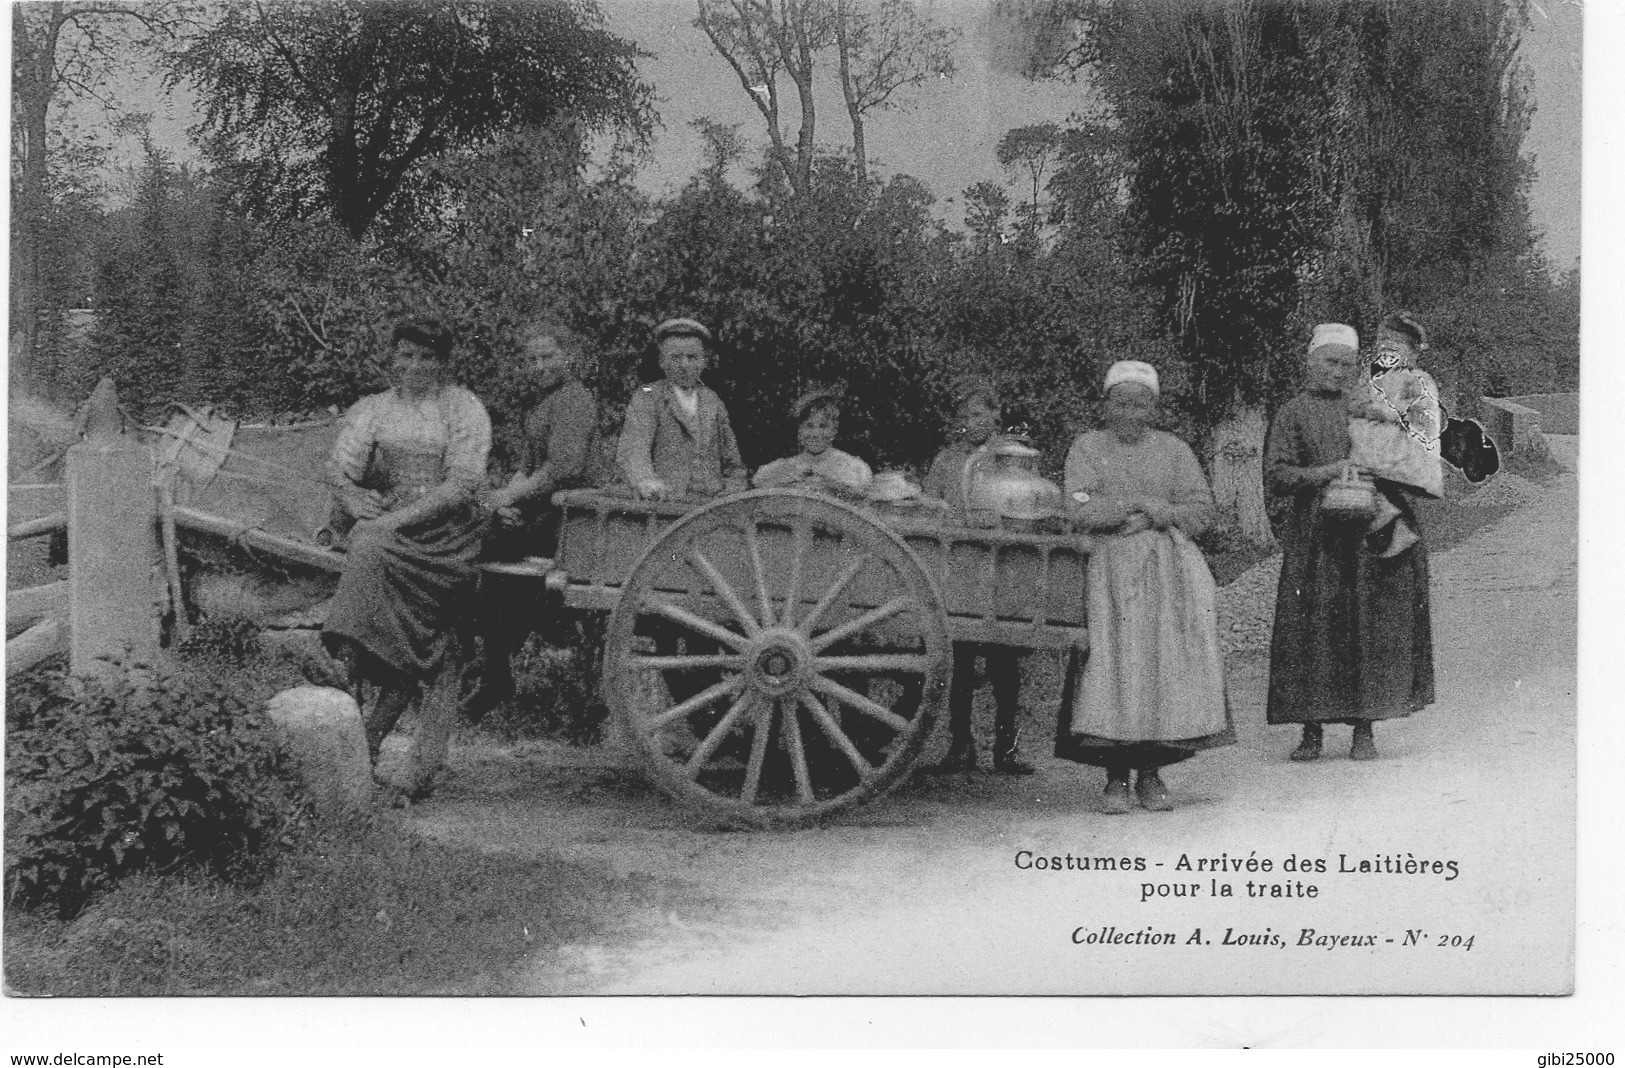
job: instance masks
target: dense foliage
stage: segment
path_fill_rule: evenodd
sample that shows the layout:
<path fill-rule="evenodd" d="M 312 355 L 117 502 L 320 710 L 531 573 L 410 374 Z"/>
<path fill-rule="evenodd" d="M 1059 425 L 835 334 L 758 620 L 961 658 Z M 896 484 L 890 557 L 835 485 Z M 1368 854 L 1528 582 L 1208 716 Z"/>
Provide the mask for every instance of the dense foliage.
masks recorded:
<path fill-rule="evenodd" d="M 262 874 L 276 853 L 273 848 L 300 811 L 265 713 L 251 708 L 223 684 L 186 676 L 111 668 L 76 679 L 59 672 L 32 672 L 7 686 L 7 793 L 5 894 L 7 902 L 25 907 L 48 907 L 67 917 L 78 913 L 99 893 L 131 873 L 193 870 L 240 880 Z"/>
<path fill-rule="evenodd" d="M 636 48 L 602 29 L 597 8 L 570 0 L 431 0 L 408 4 L 363 0 L 230 4 L 208 34 L 198 36 L 175 58 L 174 77 L 192 84 L 202 104 L 205 146 L 252 208 L 301 219 L 322 210 L 357 241 L 387 209 L 414 223 L 437 190 L 424 163 L 458 147 L 483 144 L 505 129 L 568 117 L 586 129 L 608 128 L 640 134 L 648 129 L 650 90 L 635 77 Z"/>
<path fill-rule="evenodd" d="M 849 392 L 842 444 L 880 465 L 924 466 L 942 440 L 962 377 L 995 378 L 1055 464 L 1091 413 L 1103 369 L 1113 358 L 1144 357 L 1162 368 L 1168 422 L 1212 458 L 1241 455 L 1233 473 L 1256 479 L 1256 450 L 1218 424 L 1239 404 L 1252 416 L 1244 431 L 1259 438 L 1268 408 L 1296 388 L 1306 327 L 1320 318 L 1351 319 L 1367 333 L 1383 312 L 1407 306 L 1433 328 L 1431 366 L 1459 411 L 1482 392 L 1573 388 L 1577 383 L 1578 277 L 1554 282 L 1537 253 L 1524 202 L 1530 171 L 1519 150 L 1529 105 L 1515 58 L 1522 8 L 1495 0 L 1442 0 L 1439 5 L 1150 0 L 1134 5 L 1034 0 L 1047 36 L 1034 64 L 1091 80 L 1097 105 L 1068 123 L 1018 127 L 999 146 L 1010 180 L 965 189 L 959 218 L 947 219 L 918 180 L 866 176 L 850 155 L 811 151 L 793 183 L 773 148 L 752 159 L 737 130 L 704 121 L 708 161 L 683 187 L 655 199 L 635 185 L 635 154 L 589 152 L 588 122 L 514 111 L 416 158 L 391 207 L 358 232 L 325 189 L 314 140 L 274 166 L 187 171 L 151 150 L 127 205 L 105 212 L 60 198 L 86 218 L 57 232 L 97 314 L 92 338 L 47 337 L 65 397 L 83 396 L 101 373 L 112 373 L 126 402 L 150 419 L 170 400 L 222 404 L 239 417 L 266 418 L 343 406 L 382 384 L 389 329 L 400 314 L 436 313 L 454 326 L 457 373 L 505 422 L 525 401 L 512 337 L 524 317 L 558 318 L 589 339 L 588 381 L 602 400 L 609 430 L 635 384 L 654 374 L 649 328 L 671 314 L 697 315 L 718 330 L 719 362 L 708 378 L 728 403 L 749 464 L 758 465 L 794 448 L 790 400 L 807 385 L 841 383 Z M 345 19 L 401 21 L 372 29 L 375 49 L 465 9 L 353 4 L 322 16 L 297 5 L 279 15 L 332 29 Z M 622 81 L 596 116 L 634 130 L 647 116 L 635 81 Z M 372 91 L 419 68 L 378 55 L 355 67 Z M 226 36 L 195 44 L 182 70 L 226 56 Z M 225 94 L 216 121 L 243 120 L 246 96 Z M 584 32 L 597 32 L 589 6 L 523 5 L 577 13 Z M 241 140 L 233 159 L 258 159 Z"/>

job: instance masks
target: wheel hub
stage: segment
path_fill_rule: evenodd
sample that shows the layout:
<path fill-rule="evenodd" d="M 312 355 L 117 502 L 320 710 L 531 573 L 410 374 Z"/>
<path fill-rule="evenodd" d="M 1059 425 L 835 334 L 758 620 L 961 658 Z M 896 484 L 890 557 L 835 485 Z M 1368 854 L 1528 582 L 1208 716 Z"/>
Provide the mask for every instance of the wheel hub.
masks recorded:
<path fill-rule="evenodd" d="M 792 630 L 781 628 L 772 628 L 761 633 L 746 654 L 747 675 L 752 686 L 759 691 L 775 697 L 786 695 L 804 687 L 810 674 L 812 655 L 811 650 L 804 638 Z"/>

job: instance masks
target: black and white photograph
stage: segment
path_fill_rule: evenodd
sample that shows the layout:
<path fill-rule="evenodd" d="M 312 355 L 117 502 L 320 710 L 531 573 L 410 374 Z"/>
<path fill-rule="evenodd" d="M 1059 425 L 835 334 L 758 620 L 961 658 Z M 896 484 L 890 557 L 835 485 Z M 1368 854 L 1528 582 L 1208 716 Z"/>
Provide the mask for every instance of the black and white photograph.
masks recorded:
<path fill-rule="evenodd" d="M 677 1016 L 810 1010 L 754 1044 L 865 1044 L 843 1012 L 935 1012 L 912 1044 L 981 1045 L 967 1021 L 1009 1005 L 998 1045 L 1577 1048 L 1618 965 L 1615 694 L 1579 675 L 1608 664 L 1607 451 L 1610 290 L 1581 287 L 1581 187 L 1612 119 L 1593 88 L 1598 11 L 1569 0 L 25 0 L 11 5 L 3 1011 L 41 1045 L 8 1053 L 201 1057 L 192 1028 L 290 996 L 324 1028 L 358 1004 L 413 1064 L 412 1020 L 452 1012 Z M 820 1023 L 804 996 L 858 998 Z M 1591 449 L 1580 493 L 1582 376 Z M 1026 1012 L 1073 1022 L 1016 1033 Z"/>

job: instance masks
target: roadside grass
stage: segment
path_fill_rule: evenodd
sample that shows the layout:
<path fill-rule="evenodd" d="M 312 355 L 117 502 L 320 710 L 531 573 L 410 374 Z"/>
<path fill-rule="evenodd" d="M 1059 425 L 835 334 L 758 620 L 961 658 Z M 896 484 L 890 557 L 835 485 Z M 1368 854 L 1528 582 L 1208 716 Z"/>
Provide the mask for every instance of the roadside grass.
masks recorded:
<path fill-rule="evenodd" d="M 495 854 L 414 834 L 401 815 L 384 810 L 336 832 L 311 839 L 282 860 L 265 882 L 249 888 L 199 878 L 139 877 L 127 880 L 70 922 L 7 908 L 4 968 L 9 994 L 27 996 L 326 995 L 467 995 L 516 993 L 515 974 L 535 959 L 545 960 L 563 945 L 597 935 L 657 908 L 675 892 L 647 879 L 631 880 L 553 856 Z"/>
<path fill-rule="evenodd" d="M 569 862 L 554 854 L 507 854 L 429 838 L 414 830 L 408 815 L 380 802 L 341 827 L 308 827 L 286 840 L 273 868 L 256 884 L 233 883 L 200 874 L 130 875 L 71 920 L 6 903 L 3 968 L 7 993 L 21 996 L 354 995 L 513 994 L 515 975 L 566 945 L 640 923 L 652 908 L 692 903 L 693 891 L 658 880 L 620 878 L 602 867 Z M 297 659 L 261 642 L 251 626 L 218 623 L 202 625 L 172 659 L 176 671 L 228 682 L 245 702 L 258 703 L 303 680 Z"/>

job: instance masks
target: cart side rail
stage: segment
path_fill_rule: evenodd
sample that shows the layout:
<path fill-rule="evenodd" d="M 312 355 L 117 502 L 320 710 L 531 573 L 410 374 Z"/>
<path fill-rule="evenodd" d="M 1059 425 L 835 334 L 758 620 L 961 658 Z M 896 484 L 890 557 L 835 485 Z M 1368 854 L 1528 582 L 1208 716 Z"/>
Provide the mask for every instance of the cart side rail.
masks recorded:
<path fill-rule="evenodd" d="M 1087 535 L 1059 535 L 957 526 L 912 514 L 874 508 L 875 517 L 898 534 L 940 586 L 953 640 L 984 642 L 1030 648 L 1072 648 L 1087 644 L 1086 566 L 1092 542 Z M 580 609 L 612 610 L 621 586 L 642 552 L 668 527 L 694 508 L 694 502 L 644 501 L 606 490 L 578 490 L 555 495 L 561 514 L 556 565 L 568 580 L 561 584 L 566 604 Z M 851 593 L 852 608 L 870 607 L 861 587 Z"/>

